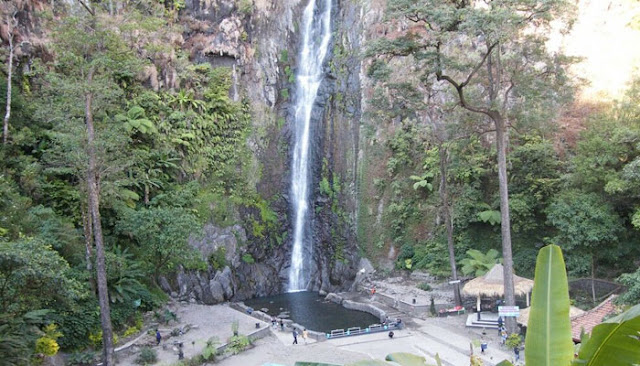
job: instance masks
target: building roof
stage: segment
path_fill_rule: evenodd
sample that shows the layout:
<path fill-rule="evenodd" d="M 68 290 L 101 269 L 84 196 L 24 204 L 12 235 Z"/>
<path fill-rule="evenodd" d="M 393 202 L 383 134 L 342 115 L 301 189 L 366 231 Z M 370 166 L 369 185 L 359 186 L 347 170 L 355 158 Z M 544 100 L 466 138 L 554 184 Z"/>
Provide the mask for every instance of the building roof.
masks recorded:
<path fill-rule="evenodd" d="M 463 294 L 469 296 L 504 296 L 504 270 L 502 264 L 497 264 L 492 267 L 490 271 L 483 275 L 467 282 L 462 289 Z M 534 281 L 532 280 L 514 275 L 514 286 L 516 295 L 524 295 L 532 290 Z"/>
<path fill-rule="evenodd" d="M 579 342 L 581 333 L 584 328 L 584 333 L 591 333 L 594 327 L 602 322 L 605 317 L 615 311 L 615 306 L 612 301 L 616 298 L 616 295 L 612 295 L 597 306 L 581 315 L 575 317 L 571 319 L 572 331 L 572 337 L 575 342 Z"/>
<path fill-rule="evenodd" d="M 531 308 L 529 306 L 528 308 L 520 309 L 519 314 L 517 318 L 517 322 L 525 326 L 528 326 L 528 322 Z M 572 319 L 581 315 L 585 313 L 585 311 L 573 306 L 570 307 L 569 315 L 570 319 Z"/>

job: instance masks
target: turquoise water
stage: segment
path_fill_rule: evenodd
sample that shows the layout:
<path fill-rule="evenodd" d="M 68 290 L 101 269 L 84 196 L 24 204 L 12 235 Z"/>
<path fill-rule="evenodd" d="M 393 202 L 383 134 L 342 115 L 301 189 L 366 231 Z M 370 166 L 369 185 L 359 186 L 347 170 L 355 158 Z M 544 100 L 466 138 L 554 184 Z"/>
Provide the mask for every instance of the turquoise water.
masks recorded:
<path fill-rule="evenodd" d="M 379 319 L 368 313 L 347 309 L 342 306 L 326 300 L 315 292 L 293 292 L 268 297 L 246 300 L 245 304 L 257 310 L 264 308 L 268 309 L 267 313 L 272 316 L 277 316 L 284 311 L 288 311 L 290 319 L 310 330 L 318 331 L 328 333 L 332 330 L 337 329 L 347 329 L 351 327 L 358 327 L 365 328 L 369 325 L 379 323 Z"/>

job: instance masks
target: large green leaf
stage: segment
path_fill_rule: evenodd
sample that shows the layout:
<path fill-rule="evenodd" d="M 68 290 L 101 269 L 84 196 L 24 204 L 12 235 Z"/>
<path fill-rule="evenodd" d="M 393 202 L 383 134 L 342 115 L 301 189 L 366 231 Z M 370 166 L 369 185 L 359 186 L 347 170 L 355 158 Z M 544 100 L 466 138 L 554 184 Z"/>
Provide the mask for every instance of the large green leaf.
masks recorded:
<path fill-rule="evenodd" d="M 552 244 L 541 249 L 537 258 L 531 308 L 525 344 L 526 351 L 525 356 L 527 365 L 544 366 L 565 366 L 570 364 L 573 357 L 573 345 L 571 339 L 571 327 L 569 313 L 570 304 L 569 299 L 567 278 L 565 265 L 560 247 Z"/>
<path fill-rule="evenodd" d="M 514 365 L 510 362 L 506 360 L 503 360 L 503 361 L 496 365 L 497 366 L 512 366 Z"/>
<path fill-rule="evenodd" d="M 597 326 L 593 330 L 591 335 L 585 343 L 581 346 L 578 359 L 574 361 L 573 365 L 599 366 L 622 365 L 630 365 L 640 364 L 640 304 L 635 306 L 623 314 Z"/>
<path fill-rule="evenodd" d="M 386 362 L 379 360 L 364 360 L 353 363 L 351 363 L 344 366 L 390 366 L 390 364 Z"/>

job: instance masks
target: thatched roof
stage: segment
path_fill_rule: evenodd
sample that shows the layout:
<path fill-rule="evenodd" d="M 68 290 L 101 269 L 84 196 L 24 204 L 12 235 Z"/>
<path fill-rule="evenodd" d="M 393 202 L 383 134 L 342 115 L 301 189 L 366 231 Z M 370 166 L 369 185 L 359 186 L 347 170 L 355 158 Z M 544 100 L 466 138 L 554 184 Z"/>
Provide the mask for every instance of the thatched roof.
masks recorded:
<path fill-rule="evenodd" d="M 500 264 L 496 264 L 491 270 L 484 275 L 471 280 L 465 284 L 462 290 L 462 293 L 467 296 L 504 296 L 504 277 L 503 266 Z M 532 290 L 534 281 L 514 275 L 514 285 L 516 295 L 524 295 Z"/>
<path fill-rule="evenodd" d="M 517 319 L 517 322 L 527 327 L 531 308 L 529 307 L 530 308 L 520 309 L 520 314 Z M 571 306 L 569 315 L 571 320 L 572 319 L 576 317 L 585 313 L 586 312 L 574 306 Z"/>

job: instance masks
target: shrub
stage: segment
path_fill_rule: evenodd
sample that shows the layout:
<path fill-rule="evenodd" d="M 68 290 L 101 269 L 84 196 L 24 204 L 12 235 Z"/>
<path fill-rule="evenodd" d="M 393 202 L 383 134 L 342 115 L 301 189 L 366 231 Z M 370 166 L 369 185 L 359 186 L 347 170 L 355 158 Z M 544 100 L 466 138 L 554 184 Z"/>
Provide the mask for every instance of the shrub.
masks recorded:
<path fill-rule="evenodd" d="M 91 332 L 89 335 L 89 341 L 91 345 L 95 348 L 99 348 L 102 347 L 103 335 L 103 334 L 102 330 L 100 330 L 96 332 Z M 112 338 L 113 342 L 114 345 L 118 343 L 119 339 L 119 337 L 114 333 Z"/>
<path fill-rule="evenodd" d="M 145 365 L 153 364 L 157 362 L 157 354 L 155 350 L 149 347 L 143 347 L 141 350 L 140 354 L 138 356 L 135 361 L 136 364 Z"/>
<path fill-rule="evenodd" d="M 226 349 L 233 354 L 237 354 L 241 352 L 247 348 L 250 344 L 249 338 L 247 336 L 241 335 L 236 335 L 238 336 L 234 336 L 229 339 L 229 347 Z"/>
<path fill-rule="evenodd" d="M 224 247 L 218 247 L 214 252 L 210 254 L 209 258 L 209 263 L 215 271 L 216 270 L 220 270 L 224 268 L 227 264 L 226 257 L 226 248 Z"/>
<path fill-rule="evenodd" d="M 424 282 L 422 282 L 418 284 L 417 287 L 418 288 L 424 291 L 428 291 L 427 292 L 432 290 L 432 288 L 429 283 Z"/>
<path fill-rule="evenodd" d="M 96 358 L 96 353 L 91 351 L 85 351 L 87 352 L 73 353 L 69 356 L 67 360 L 67 364 L 73 366 L 78 366 L 93 365 Z"/>
<path fill-rule="evenodd" d="M 123 335 L 123 337 L 127 337 L 131 335 L 136 334 L 140 329 L 136 326 L 131 326 L 133 327 L 128 327 L 125 331 Z"/>
<path fill-rule="evenodd" d="M 42 354 L 46 356 L 52 356 L 56 354 L 60 348 L 58 344 L 54 339 L 45 336 L 40 338 L 36 341 L 36 353 Z"/>
<path fill-rule="evenodd" d="M 217 338 L 213 337 L 206 342 L 206 345 L 202 352 L 202 353 L 199 357 L 204 361 L 215 361 L 215 356 L 217 352 Z M 196 358 L 195 356 L 194 359 Z"/>
<path fill-rule="evenodd" d="M 242 255 L 242 259 L 245 263 L 250 264 L 254 264 L 255 262 L 255 260 L 251 254 L 247 253 L 246 253 Z"/>
<path fill-rule="evenodd" d="M 515 348 L 520 346 L 522 340 L 519 334 L 513 333 L 508 336 L 508 337 L 505 342 L 507 347 L 511 349 Z"/>

